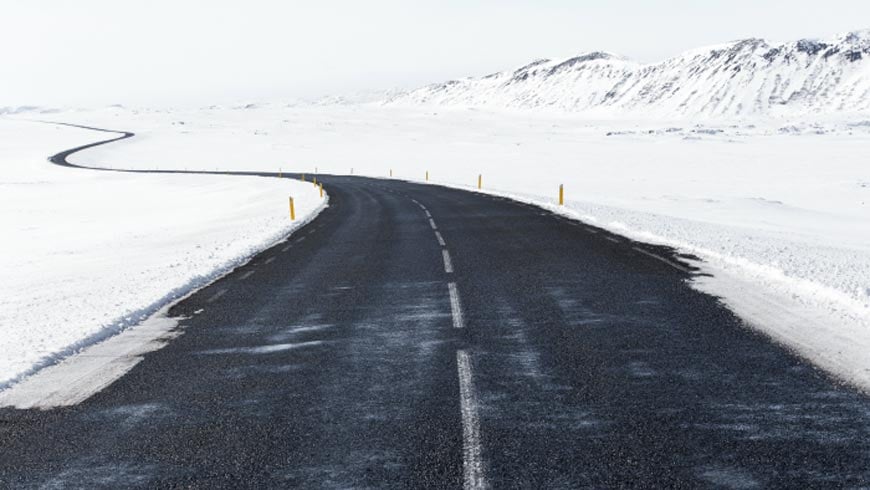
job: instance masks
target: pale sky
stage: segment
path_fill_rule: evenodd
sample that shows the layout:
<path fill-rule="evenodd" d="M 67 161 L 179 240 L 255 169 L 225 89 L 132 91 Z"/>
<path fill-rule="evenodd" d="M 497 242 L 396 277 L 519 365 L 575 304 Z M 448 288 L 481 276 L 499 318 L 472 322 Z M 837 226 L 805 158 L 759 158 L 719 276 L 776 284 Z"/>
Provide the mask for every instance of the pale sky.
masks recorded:
<path fill-rule="evenodd" d="M 593 50 L 607 50 L 644 62 L 658 61 L 688 49 L 748 37 L 761 37 L 775 41 L 828 36 L 851 30 L 870 28 L 870 0 L 542 0 L 420 1 L 362 0 L 283 1 L 167 0 L 134 1 L 102 0 L 0 0 L 0 106 L 33 105 L 70 107 L 113 104 L 169 106 L 188 106 L 254 101 L 279 101 L 397 87 L 410 88 L 429 83 L 514 68 L 534 59 L 566 57 Z"/>

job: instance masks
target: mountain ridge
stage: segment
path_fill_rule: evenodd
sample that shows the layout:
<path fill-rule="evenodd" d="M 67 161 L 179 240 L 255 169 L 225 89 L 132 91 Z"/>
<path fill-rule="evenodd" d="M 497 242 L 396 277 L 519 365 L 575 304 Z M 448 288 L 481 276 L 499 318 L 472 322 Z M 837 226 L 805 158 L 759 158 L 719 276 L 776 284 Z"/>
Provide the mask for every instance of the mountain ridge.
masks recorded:
<path fill-rule="evenodd" d="M 545 109 L 606 115 L 641 114 L 668 116 L 736 116 L 820 114 L 844 112 L 870 112 L 870 28 L 837 35 L 827 39 L 811 39 L 774 43 L 758 38 L 750 38 L 690 50 L 657 63 L 641 63 L 604 51 L 594 51 L 559 60 L 539 59 L 518 68 L 475 78 L 466 78 L 433 84 L 388 98 L 384 103 L 389 105 L 481 107 L 516 109 Z"/>

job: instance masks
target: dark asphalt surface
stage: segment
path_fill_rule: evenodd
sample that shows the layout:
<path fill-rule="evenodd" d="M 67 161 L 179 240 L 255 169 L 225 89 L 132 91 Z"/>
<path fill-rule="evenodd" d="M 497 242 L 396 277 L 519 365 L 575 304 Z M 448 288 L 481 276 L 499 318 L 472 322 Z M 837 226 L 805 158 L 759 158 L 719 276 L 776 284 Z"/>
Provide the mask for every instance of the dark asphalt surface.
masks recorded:
<path fill-rule="evenodd" d="M 638 244 L 513 201 L 443 187 L 357 177 L 321 176 L 331 204 L 314 222 L 171 309 L 185 333 L 162 349 L 149 354 L 130 373 L 80 405 L 43 411 L 0 409 L 0 483 L 6 488 L 182 487 L 187 488 L 461 488 L 463 484 L 463 428 L 456 351 L 463 350 L 470 355 L 479 414 L 481 458 L 486 482 L 493 488 L 854 488 L 870 486 L 870 398 L 835 382 L 744 324 L 714 299 L 687 286 L 688 274 L 636 251 L 635 246 L 677 260 L 669 250 Z M 425 213 L 413 200 L 428 208 L 448 248 L 455 272 L 446 274 L 441 249 Z M 464 329 L 454 329 L 447 283 L 454 282 L 460 294 Z"/>

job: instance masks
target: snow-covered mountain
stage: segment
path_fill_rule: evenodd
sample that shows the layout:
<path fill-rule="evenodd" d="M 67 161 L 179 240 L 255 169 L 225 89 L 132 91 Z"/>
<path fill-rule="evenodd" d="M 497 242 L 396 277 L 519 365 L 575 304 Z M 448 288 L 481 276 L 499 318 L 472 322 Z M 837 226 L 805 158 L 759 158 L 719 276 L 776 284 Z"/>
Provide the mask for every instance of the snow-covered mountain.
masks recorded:
<path fill-rule="evenodd" d="M 592 112 L 604 115 L 709 116 L 788 115 L 870 111 L 870 29 L 837 36 L 829 40 L 809 40 L 772 44 L 760 39 L 749 39 L 693 50 L 659 63 L 640 64 L 609 53 L 595 52 L 563 60 L 539 60 L 512 71 L 427 86 L 389 99 L 389 105 L 429 105 L 528 109 L 543 108 L 574 112 Z"/>

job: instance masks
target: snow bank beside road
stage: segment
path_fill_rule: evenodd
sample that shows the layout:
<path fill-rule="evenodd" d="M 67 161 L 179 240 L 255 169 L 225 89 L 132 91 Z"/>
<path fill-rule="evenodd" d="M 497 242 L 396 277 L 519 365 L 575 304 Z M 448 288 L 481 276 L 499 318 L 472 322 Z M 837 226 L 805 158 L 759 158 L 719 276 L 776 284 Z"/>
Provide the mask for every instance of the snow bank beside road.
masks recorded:
<path fill-rule="evenodd" d="M 47 163 L 47 157 L 62 150 L 112 137 L 106 133 L 0 118 L 0 227 L 3 231 L 0 291 L 0 388 L 39 366 L 49 363 L 87 343 L 135 323 L 174 298 L 207 281 L 290 232 L 295 225 L 288 219 L 287 198 L 295 196 L 298 223 L 316 211 L 323 202 L 312 185 L 286 179 L 226 176 L 124 174 L 64 168 Z M 76 155 L 77 161 L 90 163 L 87 150 Z"/>

